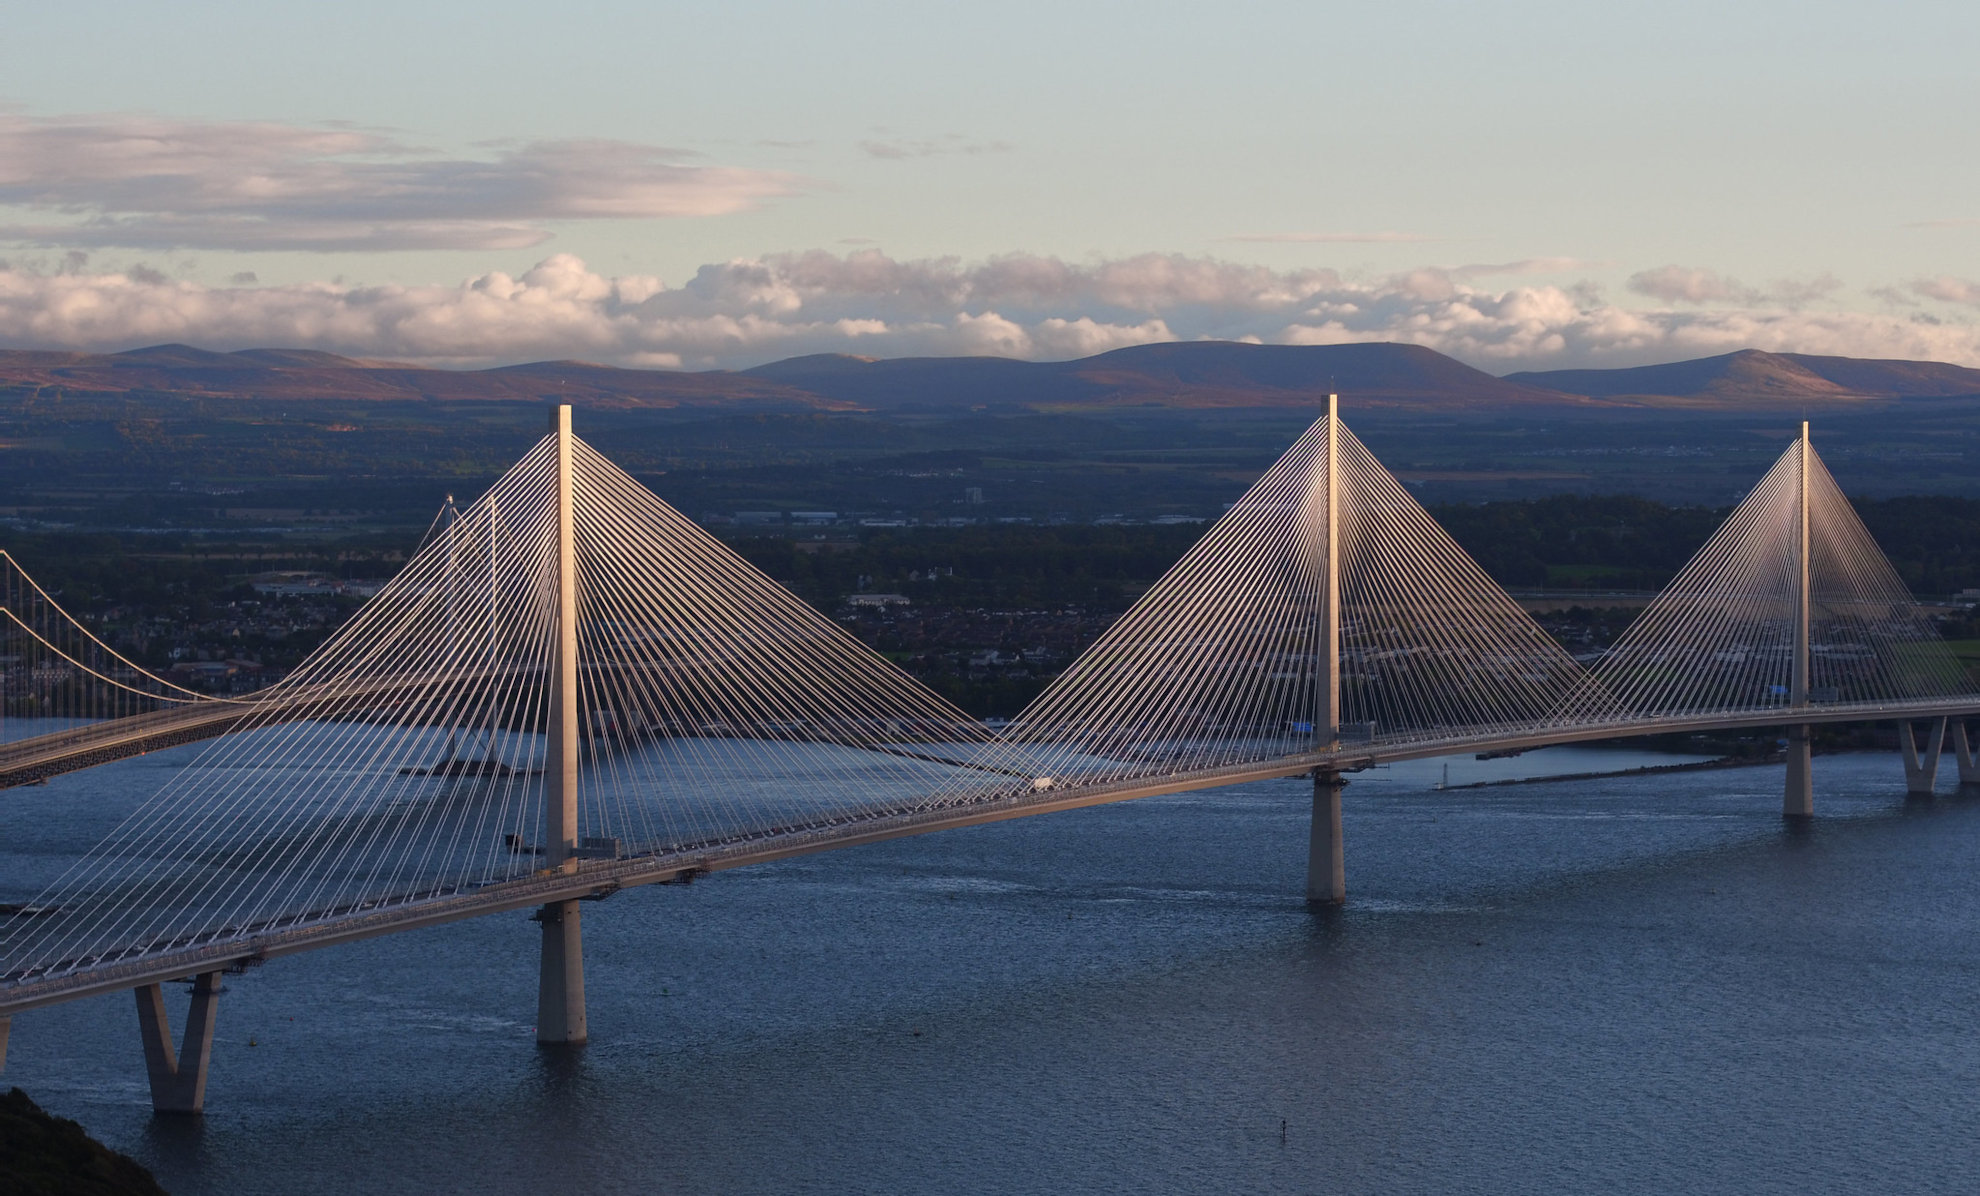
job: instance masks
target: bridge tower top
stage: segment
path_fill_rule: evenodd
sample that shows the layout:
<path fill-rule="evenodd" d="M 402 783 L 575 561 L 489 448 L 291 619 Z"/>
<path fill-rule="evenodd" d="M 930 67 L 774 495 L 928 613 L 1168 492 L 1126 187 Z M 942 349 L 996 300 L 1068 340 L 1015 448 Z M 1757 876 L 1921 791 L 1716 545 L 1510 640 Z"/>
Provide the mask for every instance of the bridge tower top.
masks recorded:
<path fill-rule="evenodd" d="M 1797 708 L 1807 706 L 1810 695 L 1811 618 L 1812 614 L 1811 573 L 1810 501 L 1812 452 L 1809 422 L 1804 420 L 1801 425 L 1801 435 L 1793 451 L 1799 456 L 1796 470 L 1797 524 L 1795 554 L 1795 615 L 1792 672 L 1789 699 L 1791 705 Z"/>
<path fill-rule="evenodd" d="M 1333 394 L 1324 413 L 1203 538 L 1005 732 L 1008 766 L 1052 785 L 1107 784 L 1364 743 L 1436 738 L 1483 727 L 1543 723 L 1568 702 L 1583 675 L 1575 661 L 1471 560 L 1343 423 Z"/>
<path fill-rule="evenodd" d="M 572 434 L 570 407 L 559 404 L 539 442 L 291 675 L 240 708 L 239 718 L 42 896 L 50 914 L 0 925 L 0 990 L 150 957 L 307 933 L 432 902 L 466 900 L 510 883 L 563 892 L 586 875 L 661 856 L 685 859 L 778 836 L 780 843 L 900 810 L 969 768 L 992 734 L 775 583 Z"/>
<path fill-rule="evenodd" d="M 1324 560 L 1321 584 L 1323 602 L 1320 673 L 1324 689 L 1322 717 L 1325 721 L 1316 728 L 1318 742 L 1329 747 L 1339 746 L 1341 724 L 1341 675 L 1340 510 L 1340 430 L 1337 393 L 1330 393 L 1327 398 L 1326 429 Z"/>
<path fill-rule="evenodd" d="M 1890 704 L 1970 693 L 1971 681 L 1877 545 L 1813 447 L 1807 422 L 1801 433 L 1702 548 L 1597 663 L 1590 693 L 1610 717 L 1650 717 L 1791 710 L 1838 704 Z"/>
<path fill-rule="evenodd" d="M 574 868 L 578 842 L 579 726 L 580 721 L 577 558 L 575 520 L 572 407 L 561 403 L 551 409 L 549 435 L 554 445 L 555 501 L 555 557 L 553 585 L 555 647 L 552 661 L 550 721 L 547 734 L 545 861 L 550 868 L 566 871 Z"/>

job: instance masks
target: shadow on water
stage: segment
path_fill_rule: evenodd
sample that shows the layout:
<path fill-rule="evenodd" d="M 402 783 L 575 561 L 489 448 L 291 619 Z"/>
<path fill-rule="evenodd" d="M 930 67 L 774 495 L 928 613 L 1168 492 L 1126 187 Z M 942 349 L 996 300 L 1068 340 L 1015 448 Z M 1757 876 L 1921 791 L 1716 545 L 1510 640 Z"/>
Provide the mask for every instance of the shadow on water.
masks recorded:
<path fill-rule="evenodd" d="M 206 1119 L 200 1115 L 154 1113 L 143 1128 L 144 1156 L 154 1171 L 167 1174 L 198 1174 L 208 1166 L 209 1158 Z"/>
<path fill-rule="evenodd" d="M 537 1043 L 535 1072 L 540 1094 L 547 1101 L 558 1103 L 580 1096 L 588 1085 L 590 1074 L 585 1065 L 587 1044 Z"/>
<path fill-rule="evenodd" d="M 1349 933 L 1350 913 L 1354 898 L 1350 891 L 1347 901 L 1339 903 L 1305 903 L 1307 917 L 1305 941 L 1316 947 L 1332 947 L 1345 942 Z"/>
<path fill-rule="evenodd" d="M 589 1062 L 587 1044 L 538 1044 L 529 1074 L 530 1081 L 519 1089 L 525 1106 L 531 1108 L 532 1132 L 546 1142 L 588 1140 L 593 1128 L 595 1112 L 604 1094 L 599 1068 Z"/>

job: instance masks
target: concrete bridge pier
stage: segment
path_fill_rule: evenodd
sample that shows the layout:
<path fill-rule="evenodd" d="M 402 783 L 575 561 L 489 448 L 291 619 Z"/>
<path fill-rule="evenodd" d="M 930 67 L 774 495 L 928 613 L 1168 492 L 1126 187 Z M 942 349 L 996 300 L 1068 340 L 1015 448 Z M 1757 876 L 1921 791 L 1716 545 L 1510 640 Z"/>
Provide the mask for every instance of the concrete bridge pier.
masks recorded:
<path fill-rule="evenodd" d="M 581 1045 L 587 1041 L 588 1031 L 585 1001 L 579 900 L 546 904 L 533 917 L 542 924 L 542 946 L 538 1005 L 537 1042 L 544 1045 Z"/>
<path fill-rule="evenodd" d="M 195 979 L 182 1048 L 175 1053 L 161 986 L 156 982 L 134 989 L 143 1046 L 155 1113 L 200 1114 L 203 1110 L 222 972 L 200 973 Z"/>
<path fill-rule="evenodd" d="M 1946 735 L 1948 718 L 1942 717 L 1932 721 L 1932 728 L 1923 754 L 1919 751 L 1914 724 L 1910 719 L 1899 720 L 1899 729 L 1901 752 L 1905 772 L 1907 795 L 1915 797 L 1929 797 L 1933 794 L 1937 769 Z"/>
<path fill-rule="evenodd" d="M 1977 754 L 1969 737 L 1967 721 L 1964 717 L 1956 717 L 1951 720 L 1952 742 L 1958 770 L 1958 780 L 1961 788 L 1980 788 L 1980 754 Z M 0 1043 L 4 1043 L 4 1032 L 0 1030 Z"/>
<path fill-rule="evenodd" d="M 1345 783 L 1337 770 L 1315 770 L 1314 775 L 1314 795 L 1310 837 L 1307 900 L 1309 905 L 1325 907 L 1342 905 L 1345 899 L 1344 850 L 1341 817 L 1341 792 Z"/>
<path fill-rule="evenodd" d="M 1789 727 L 1788 732 L 1783 817 L 1790 819 L 1807 819 L 1813 817 L 1811 728 L 1806 724 Z"/>

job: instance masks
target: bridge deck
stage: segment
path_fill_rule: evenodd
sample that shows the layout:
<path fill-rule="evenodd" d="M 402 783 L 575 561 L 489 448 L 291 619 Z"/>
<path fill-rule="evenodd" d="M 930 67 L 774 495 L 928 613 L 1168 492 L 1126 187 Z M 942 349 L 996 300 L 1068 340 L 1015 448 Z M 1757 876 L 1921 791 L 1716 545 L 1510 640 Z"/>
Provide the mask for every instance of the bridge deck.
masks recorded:
<path fill-rule="evenodd" d="M 1980 715 L 1980 695 L 1873 706 L 1841 705 L 1529 728 L 1502 728 L 1444 736 L 1368 743 L 1228 766 L 1083 787 L 1019 792 L 947 807 L 906 809 L 714 843 L 695 844 L 619 860 L 576 860 L 572 871 L 548 872 L 459 891 L 419 894 L 332 911 L 297 926 L 295 917 L 264 929 L 240 927 L 207 941 L 176 943 L 130 958 L 0 984 L 0 1016 L 97 994 L 214 970 L 250 966 L 274 958 L 370 937 L 564 900 L 606 897 L 622 888 L 692 879 L 696 875 L 900 837 L 1145 797 L 1304 774 L 1320 768 L 1352 772 L 1385 763 L 1478 751 L 1523 750 L 1575 742 L 1719 729 Z"/>
<path fill-rule="evenodd" d="M 0 745 L 0 789 L 32 783 L 58 775 L 173 746 L 217 737 L 236 725 L 251 707 L 217 703 L 200 703 L 89 724 Z"/>
<path fill-rule="evenodd" d="M 211 699 L 142 714 L 90 723 L 0 745 L 0 789 L 32 783 L 67 773 L 173 746 L 215 738 L 243 725 L 266 726 L 302 720 L 357 700 L 386 704 L 431 682 L 429 678 L 389 676 L 369 679 L 357 686 L 308 686 L 292 688 L 279 685 L 235 699 Z M 445 676 L 455 681 L 487 678 L 488 670 L 453 670 Z"/>

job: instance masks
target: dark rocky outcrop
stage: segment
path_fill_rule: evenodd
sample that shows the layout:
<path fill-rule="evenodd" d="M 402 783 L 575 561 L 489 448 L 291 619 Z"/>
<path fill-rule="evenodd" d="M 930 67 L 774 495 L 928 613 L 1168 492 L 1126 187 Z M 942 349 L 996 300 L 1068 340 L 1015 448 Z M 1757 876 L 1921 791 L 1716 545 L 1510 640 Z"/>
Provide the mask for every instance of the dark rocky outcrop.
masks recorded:
<path fill-rule="evenodd" d="M 0 1192 L 10 1196 L 164 1196 L 164 1190 L 141 1164 L 94 1141 L 78 1123 L 45 1113 L 18 1087 L 0 1097 Z"/>

